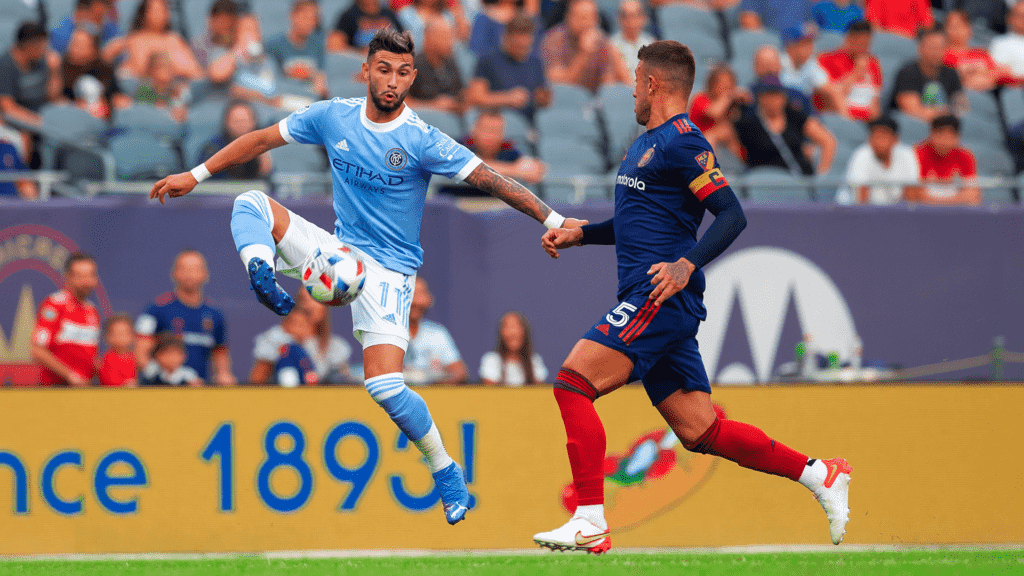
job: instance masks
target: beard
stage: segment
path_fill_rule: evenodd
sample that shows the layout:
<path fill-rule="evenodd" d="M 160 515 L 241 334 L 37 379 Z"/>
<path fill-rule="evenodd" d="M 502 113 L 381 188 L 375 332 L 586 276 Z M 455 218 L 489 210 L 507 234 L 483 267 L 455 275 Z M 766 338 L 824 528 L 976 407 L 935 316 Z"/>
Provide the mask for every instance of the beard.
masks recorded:
<path fill-rule="evenodd" d="M 649 104 L 635 111 L 635 117 L 638 124 L 645 127 L 650 119 L 651 114 L 651 110 Z"/>
<path fill-rule="evenodd" d="M 399 94 L 396 92 L 396 97 L 393 103 L 388 103 L 372 89 L 369 94 L 374 105 L 379 111 L 387 113 L 395 111 L 403 104 L 406 94 Z"/>

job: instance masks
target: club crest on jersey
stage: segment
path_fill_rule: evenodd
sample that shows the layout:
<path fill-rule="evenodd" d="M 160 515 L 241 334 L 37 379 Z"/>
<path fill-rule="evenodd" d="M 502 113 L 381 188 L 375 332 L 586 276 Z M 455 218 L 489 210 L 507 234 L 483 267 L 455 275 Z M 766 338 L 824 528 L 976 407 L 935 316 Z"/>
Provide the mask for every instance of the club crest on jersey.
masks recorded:
<path fill-rule="evenodd" d="M 695 157 L 696 161 L 704 172 L 708 171 L 709 169 L 714 167 L 714 155 L 710 152 L 706 151 Z"/>
<path fill-rule="evenodd" d="M 400 148 L 391 148 L 385 155 L 385 162 L 388 167 L 393 170 L 400 170 L 407 164 L 407 157 L 405 151 Z"/>
<path fill-rule="evenodd" d="M 655 147 L 653 146 L 645 152 L 641 158 L 638 163 L 638 167 L 642 167 L 647 165 L 653 157 L 655 152 Z"/>
<path fill-rule="evenodd" d="M 202 327 L 205 332 L 212 332 L 214 329 L 214 320 L 209 317 L 202 317 Z"/>

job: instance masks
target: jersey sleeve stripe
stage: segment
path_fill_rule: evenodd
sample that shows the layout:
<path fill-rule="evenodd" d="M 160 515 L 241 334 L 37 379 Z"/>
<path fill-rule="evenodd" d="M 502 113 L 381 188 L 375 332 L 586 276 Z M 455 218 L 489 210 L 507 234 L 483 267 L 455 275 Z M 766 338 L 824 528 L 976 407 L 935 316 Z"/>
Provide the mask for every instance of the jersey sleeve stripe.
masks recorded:
<path fill-rule="evenodd" d="M 282 137 L 287 143 L 292 144 L 296 143 L 295 139 L 290 133 L 287 124 L 287 117 L 280 121 L 278 125 L 280 133 Z"/>
<path fill-rule="evenodd" d="M 719 169 L 716 168 L 705 172 L 693 180 L 688 186 L 698 200 L 702 201 L 715 191 L 726 186 L 727 182 Z"/>
<path fill-rule="evenodd" d="M 461 182 L 465 180 L 477 167 L 483 163 L 483 162 L 478 156 L 474 155 L 453 178 L 455 181 Z"/>

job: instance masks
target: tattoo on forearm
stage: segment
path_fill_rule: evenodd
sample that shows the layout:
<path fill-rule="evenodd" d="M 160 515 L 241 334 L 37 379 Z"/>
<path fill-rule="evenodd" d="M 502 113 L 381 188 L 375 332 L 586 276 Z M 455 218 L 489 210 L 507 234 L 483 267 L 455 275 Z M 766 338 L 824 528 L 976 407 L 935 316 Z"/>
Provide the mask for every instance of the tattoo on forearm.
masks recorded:
<path fill-rule="evenodd" d="M 513 179 L 505 177 L 499 174 L 486 164 L 481 164 L 465 179 L 467 183 L 501 200 L 521 212 L 543 222 L 551 212 L 550 208 L 541 200 L 521 184 Z"/>

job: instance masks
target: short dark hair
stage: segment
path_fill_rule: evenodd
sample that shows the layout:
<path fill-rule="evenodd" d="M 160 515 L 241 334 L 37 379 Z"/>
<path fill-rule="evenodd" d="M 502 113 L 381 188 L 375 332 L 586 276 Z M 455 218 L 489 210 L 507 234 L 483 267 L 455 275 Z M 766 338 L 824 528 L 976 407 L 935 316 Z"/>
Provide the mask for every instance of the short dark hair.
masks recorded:
<path fill-rule="evenodd" d="M 77 9 L 87 9 L 91 7 L 95 4 L 99 2 L 100 3 L 107 4 L 109 0 L 77 0 L 75 7 Z"/>
<path fill-rule="evenodd" d="M 695 74 L 695 60 L 692 52 L 688 47 L 674 40 L 661 40 L 641 47 L 638 53 L 638 58 L 642 63 L 666 72 L 666 80 L 675 83 L 688 95 L 692 90 Z"/>
<path fill-rule="evenodd" d="M 944 21 L 943 22 L 943 28 L 948 23 L 951 17 L 958 16 L 962 18 L 966 23 L 971 24 L 972 22 L 972 18 L 970 14 L 966 11 L 961 9 L 955 9 L 948 12 Z"/>
<path fill-rule="evenodd" d="M 110 330 L 113 325 L 122 322 L 124 322 L 128 324 L 130 328 L 134 329 L 134 323 L 132 317 L 125 313 L 117 313 L 106 319 L 103 325 L 103 334 L 106 335 Z"/>
<path fill-rule="evenodd" d="M 930 27 L 922 27 L 918 32 L 916 38 L 917 42 L 921 42 L 925 38 L 932 35 L 937 34 L 945 35 L 944 29 L 940 26 L 936 24 Z"/>
<path fill-rule="evenodd" d="M 64 266 L 64 272 L 69 273 L 73 265 L 77 262 L 84 261 L 89 261 L 96 265 L 96 260 L 94 256 L 84 251 L 75 251 L 67 259 Z"/>
<path fill-rule="evenodd" d="M 946 114 L 937 117 L 932 120 L 930 127 L 931 131 L 935 131 L 944 128 L 950 128 L 960 134 L 961 126 L 960 120 L 955 116 L 950 114 Z"/>
<path fill-rule="evenodd" d="M 309 5 L 319 6 L 317 0 L 294 0 L 290 9 L 291 12 L 293 13 L 300 8 Z"/>
<path fill-rule="evenodd" d="M 154 356 L 167 349 L 176 348 L 184 350 L 185 347 L 182 338 L 174 332 L 165 331 L 157 334 L 155 338 L 155 345 L 152 354 Z"/>
<path fill-rule="evenodd" d="M 867 124 L 868 130 L 871 131 L 877 128 L 885 128 L 895 134 L 899 133 L 898 123 L 892 117 L 886 116 L 881 116 L 871 120 Z"/>
<path fill-rule="evenodd" d="M 210 16 L 215 16 L 223 14 L 235 16 L 240 13 L 240 9 L 237 3 L 233 0 L 215 0 L 210 9 Z"/>
<path fill-rule="evenodd" d="M 368 49 L 367 62 L 370 62 L 376 52 L 383 51 L 391 52 L 397 54 L 411 54 L 415 56 L 413 39 L 408 32 L 399 32 L 390 26 L 379 30 L 375 33 L 368 45 Z"/>
<path fill-rule="evenodd" d="M 871 23 L 866 20 L 859 20 L 850 24 L 846 31 L 847 34 L 868 33 L 870 34 L 873 31 Z"/>
<path fill-rule="evenodd" d="M 25 22 L 20 25 L 16 34 L 16 45 L 23 46 L 28 43 L 41 39 L 45 39 L 49 36 L 46 28 L 41 23 L 35 22 Z"/>
<path fill-rule="evenodd" d="M 505 26 L 505 34 L 512 34 L 519 33 L 526 34 L 533 34 L 535 31 L 535 23 L 533 19 L 522 12 L 518 12 Z"/>

